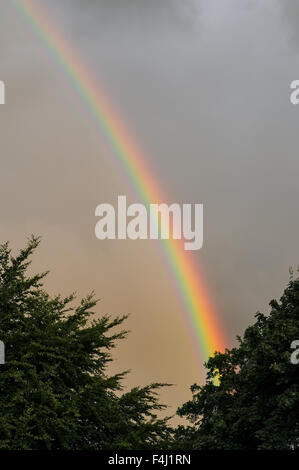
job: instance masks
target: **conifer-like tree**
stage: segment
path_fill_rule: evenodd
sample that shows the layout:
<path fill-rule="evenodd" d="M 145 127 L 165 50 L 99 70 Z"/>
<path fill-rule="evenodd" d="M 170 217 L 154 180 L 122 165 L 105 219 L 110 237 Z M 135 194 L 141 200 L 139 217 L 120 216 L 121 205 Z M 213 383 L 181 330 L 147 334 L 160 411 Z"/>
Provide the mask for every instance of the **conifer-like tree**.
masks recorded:
<path fill-rule="evenodd" d="M 159 448 L 161 440 L 166 440 L 169 432 L 166 419 L 157 419 L 156 412 L 164 407 L 158 403 L 157 391 L 163 384 L 154 384 L 141 388 L 137 387 L 126 393 L 122 392 L 121 381 L 125 373 L 109 376 L 106 369 L 111 359 L 110 352 L 116 341 L 126 336 L 126 331 L 113 333 L 114 328 L 122 324 L 126 316 L 111 319 L 108 315 L 95 319 L 93 310 L 97 303 L 92 294 L 82 300 L 78 307 L 73 306 L 74 296 L 51 298 L 43 287 L 42 282 L 46 274 L 28 276 L 30 257 L 39 244 L 39 238 L 31 237 L 26 248 L 13 258 L 8 243 L 0 246 L 0 339 L 5 345 L 5 364 L 0 366 L 0 449 L 13 450 L 43 450 L 136 449 Z"/>

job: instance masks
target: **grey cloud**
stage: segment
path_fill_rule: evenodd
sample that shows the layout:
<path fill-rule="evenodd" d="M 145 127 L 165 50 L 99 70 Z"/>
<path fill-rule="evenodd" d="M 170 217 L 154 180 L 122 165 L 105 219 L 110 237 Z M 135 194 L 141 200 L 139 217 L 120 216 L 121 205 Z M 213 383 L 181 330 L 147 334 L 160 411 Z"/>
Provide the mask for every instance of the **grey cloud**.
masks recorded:
<path fill-rule="evenodd" d="M 137 34 L 146 37 L 152 37 L 156 34 L 166 34 L 170 32 L 178 34 L 182 31 L 191 30 L 199 17 L 203 0 L 162 0 L 110 0 L 106 2 L 94 0 L 87 1 L 79 0 L 65 0 L 64 2 L 52 1 L 51 8 L 68 26 L 73 33 L 87 37 L 97 35 L 97 39 L 107 34 L 118 36 Z"/>
<path fill-rule="evenodd" d="M 285 26 L 289 40 L 293 42 L 294 45 L 298 47 L 299 41 L 299 3 L 295 0 L 280 0 L 279 3 L 281 10 L 282 26 Z"/>

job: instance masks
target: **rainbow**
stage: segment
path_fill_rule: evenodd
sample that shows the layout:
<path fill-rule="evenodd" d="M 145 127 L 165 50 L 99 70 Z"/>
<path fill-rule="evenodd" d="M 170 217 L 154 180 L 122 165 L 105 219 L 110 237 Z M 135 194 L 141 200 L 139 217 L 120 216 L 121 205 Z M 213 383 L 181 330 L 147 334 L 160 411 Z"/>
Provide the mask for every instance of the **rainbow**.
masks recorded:
<path fill-rule="evenodd" d="M 147 165 L 147 160 L 131 136 L 99 83 L 95 81 L 84 64 L 50 18 L 49 14 L 37 4 L 37 0 L 11 0 L 12 3 L 38 34 L 72 84 L 91 115 L 98 129 L 105 138 L 140 200 L 145 204 L 165 202 L 166 199 Z M 181 303 L 184 317 L 192 334 L 192 340 L 197 346 L 196 356 L 200 352 L 205 360 L 217 350 L 224 350 L 225 344 L 224 334 L 215 314 L 215 309 L 211 302 L 207 289 L 190 253 L 185 252 L 181 240 L 161 240 L 163 254 L 165 259 Z"/>

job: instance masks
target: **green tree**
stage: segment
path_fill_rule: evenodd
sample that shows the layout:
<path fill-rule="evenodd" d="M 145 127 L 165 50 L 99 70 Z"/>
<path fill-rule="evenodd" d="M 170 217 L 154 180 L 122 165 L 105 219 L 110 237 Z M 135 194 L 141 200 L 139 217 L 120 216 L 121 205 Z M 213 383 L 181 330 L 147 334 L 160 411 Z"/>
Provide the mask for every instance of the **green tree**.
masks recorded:
<path fill-rule="evenodd" d="M 126 337 L 126 331 L 112 334 L 111 330 L 122 324 L 126 317 L 118 317 L 112 320 L 107 315 L 93 320 L 93 309 L 97 303 L 92 294 L 82 300 L 79 306 L 73 307 L 74 296 L 51 298 L 43 288 L 42 281 L 46 274 L 28 276 L 30 257 L 40 242 L 33 236 L 25 249 L 21 250 L 17 257 L 12 256 L 8 244 L 0 245 L 0 339 L 5 345 L 6 361 L 0 368 L 0 449 L 48 449 L 52 450 L 69 449 L 143 449 L 160 446 L 161 440 L 165 440 L 169 433 L 166 419 L 157 419 L 156 412 L 164 407 L 158 403 L 157 391 L 163 384 L 155 384 L 123 393 L 121 382 L 126 372 L 112 376 L 107 375 L 107 367 L 111 359 L 111 352 L 116 340 Z"/>
<path fill-rule="evenodd" d="M 238 337 L 238 346 L 222 354 L 217 352 L 206 364 L 207 378 L 204 386 L 192 385 L 191 390 L 193 395 L 191 400 L 184 404 L 178 411 L 179 415 L 188 419 L 193 424 L 186 427 L 180 426 L 176 431 L 173 447 L 187 449 L 248 449 L 283 450 L 299 448 L 299 365 L 291 363 L 291 343 L 295 340 L 299 340 L 299 279 L 291 279 L 279 302 L 274 300 L 270 303 L 271 309 L 269 316 L 260 313 L 256 314 L 256 323 L 246 329 L 243 338 Z"/>

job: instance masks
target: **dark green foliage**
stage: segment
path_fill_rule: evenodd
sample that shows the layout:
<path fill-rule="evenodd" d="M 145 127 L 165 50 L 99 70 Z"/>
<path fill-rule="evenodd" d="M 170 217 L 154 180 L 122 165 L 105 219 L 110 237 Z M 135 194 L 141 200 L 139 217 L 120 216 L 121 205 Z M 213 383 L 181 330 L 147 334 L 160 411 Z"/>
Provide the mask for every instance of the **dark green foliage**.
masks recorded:
<path fill-rule="evenodd" d="M 299 279 L 291 280 L 280 301 L 272 301 L 270 315 L 266 316 L 260 313 L 256 315 L 257 320 L 255 324 L 247 328 L 242 339 L 238 338 L 239 346 L 210 358 L 206 366 L 208 371 L 206 384 L 201 387 L 194 385 L 191 389 L 194 396 L 178 410 L 178 414 L 188 418 L 193 425 L 186 428 L 181 425 L 176 431 L 174 448 L 197 449 L 290 449 L 299 448 L 299 366 L 291 363 L 291 343 L 295 340 L 299 340 Z M 218 375 L 218 386 L 214 380 Z"/>
<path fill-rule="evenodd" d="M 165 440 L 169 433 L 166 420 L 158 420 L 155 413 L 163 407 L 158 402 L 156 391 L 162 384 L 155 384 L 142 388 L 135 388 L 129 392 L 121 394 L 121 380 L 125 373 L 108 377 L 106 369 L 111 360 L 110 351 L 117 340 L 125 337 L 126 331 L 111 334 L 111 329 L 122 324 L 125 316 L 112 320 L 107 316 L 94 320 L 92 310 L 96 304 L 92 294 L 82 301 L 78 307 L 72 307 L 73 296 L 66 298 L 57 297 L 51 298 L 41 286 L 45 274 L 30 277 L 27 273 L 30 257 L 40 242 L 33 236 L 24 250 L 14 259 L 7 244 L 0 247 L 0 338 L 6 346 L 6 364 L 0 366 L 0 449 L 142 449 L 160 446 L 160 439 Z"/>
<path fill-rule="evenodd" d="M 73 307 L 74 296 L 50 298 L 41 284 L 45 275 L 28 276 L 29 259 L 40 241 L 32 236 L 27 247 L 14 259 L 7 244 L 0 246 L 0 339 L 6 346 L 6 363 L 0 366 L 0 449 L 102 450 L 141 449 L 247 449 L 299 449 L 299 366 L 291 363 L 291 343 L 299 338 L 299 279 L 291 280 L 280 301 L 272 301 L 270 315 L 256 314 L 256 324 L 247 328 L 237 347 L 222 353 L 217 353 L 207 361 L 207 380 L 204 386 L 191 386 L 193 397 L 178 410 L 178 414 L 191 422 L 189 426 L 179 426 L 173 433 L 165 419 L 157 419 L 156 413 L 164 407 L 159 404 L 157 393 L 162 384 L 155 384 L 123 393 L 121 384 L 125 373 L 109 377 L 107 370 L 116 340 L 126 337 L 126 331 L 113 333 L 115 327 L 119 327 L 127 317 L 111 318 L 105 315 L 95 320 L 93 310 L 97 303 L 92 294 L 82 300 L 79 306 Z"/>

